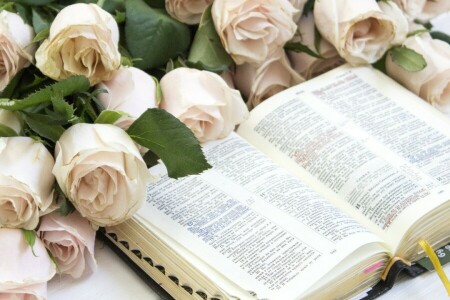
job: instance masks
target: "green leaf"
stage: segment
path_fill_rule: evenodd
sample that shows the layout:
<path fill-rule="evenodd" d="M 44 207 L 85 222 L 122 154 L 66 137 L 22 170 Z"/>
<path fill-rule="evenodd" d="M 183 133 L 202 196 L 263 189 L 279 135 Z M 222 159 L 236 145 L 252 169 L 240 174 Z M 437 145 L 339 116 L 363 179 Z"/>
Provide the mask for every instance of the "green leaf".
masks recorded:
<path fill-rule="evenodd" d="M 65 130 L 62 126 L 60 126 L 49 123 L 49 117 L 43 114 L 25 113 L 24 115 L 24 119 L 28 126 L 35 132 L 39 135 L 50 140 L 54 142 L 58 141 L 60 137 Z"/>
<path fill-rule="evenodd" d="M 27 108 L 39 105 L 43 103 L 50 102 L 54 94 L 58 94 L 64 97 L 77 93 L 88 90 L 90 86 L 89 80 L 83 76 L 73 76 L 59 82 L 53 84 L 33 93 L 22 100 L 0 101 L 0 107 L 12 111 L 23 110 Z"/>
<path fill-rule="evenodd" d="M 154 8 L 165 9 L 165 1 L 163 0 L 145 0 L 145 1 L 150 7 Z"/>
<path fill-rule="evenodd" d="M 32 21 L 33 27 L 36 33 L 39 33 L 36 35 L 43 35 L 42 31 L 43 32 L 47 31 L 47 37 L 48 35 L 49 29 L 52 22 L 53 16 L 47 13 L 42 10 L 37 8 L 33 8 L 32 11 Z M 33 41 L 36 40 L 36 36 L 33 40 Z"/>
<path fill-rule="evenodd" d="M 74 117 L 74 110 L 73 106 L 65 101 L 61 94 L 57 93 L 51 97 L 52 106 L 53 104 L 54 111 L 57 115 L 61 116 L 63 120 L 69 121 L 73 119 Z"/>
<path fill-rule="evenodd" d="M 124 23 L 126 19 L 126 15 L 125 12 L 120 11 L 116 10 L 114 17 L 115 21 L 119 24 Z"/>
<path fill-rule="evenodd" d="M 74 212 L 75 210 L 75 208 L 71 202 L 65 197 L 63 197 L 63 199 L 58 211 L 61 215 L 66 216 Z"/>
<path fill-rule="evenodd" d="M 311 56 L 321 59 L 323 59 L 323 58 L 320 54 L 316 53 L 304 45 L 299 42 L 289 42 L 285 44 L 284 49 L 287 51 L 293 51 L 299 53 L 299 52 L 303 52 Z"/>
<path fill-rule="evenodd" d="M 386 67 L 386 61 L 387 51 L 379 60 L 372 64 L 372 66 L 376 69 L 377 69 L 385 74 L 387 74 Z"/>
<path fill-rule="evenodd" d="M 38 32 L 35 36 L 32 41 L 32 43 L 36 43 L 41 41 L 45 39 L 49 36 L 50 27 L 44 29 L 43 30 Z"/>
<path fill-rule="evenodd" d="M 58 263 L 53 255 L 50 251 L 49 249 L 45 249 L 47 250 L 47 255 L 48 253 L 49 257 L 55 265 L 56 268 L 58 273 L 61 273 L 61 269 L 59 267 Z"/>
<path fill-rule="evenodd" d="M 307 0 L 307 1 L 304 6 L 303 11 L 303 15 L 306 16 L 311 12 L 313 12 L 315 1 L 316 0 Z"/>
<path fill-rule="evenodd" d="M 152 151 L 148 150 L 144 155 L 143 158 L 146 164 L 147 168 L 150 168 L 158 164 L 158 161 L 159 157 L 154 153 Z"/>
<path fill-rule="evenodd" d="M 147 69 L 164 65 L 169 59 L 175 57 L 187 50 L 190 42 L 190 31 L 187 25 L 181 23 L 173 19 L 164 11 L 151 8 L 141 0 L 126 0 L 126 7 L 125 37 L 127 48 L 133 57 L 143 59 L 135 62 L 135 66 L 141 69 Z"/>
<path fill-rule="evenodd" d="M 0 137 L 11 137 L 19 135 L 11 128 L 3 124 L 0 124 Z"/>
<path fill-rule="evenodd" d="M 404 46 L 397 46 L 399 47 L 394 47 L 389 51 L 389 55 L 390 55 L 394 63 L 398 65 L 407 71 L 411 72 L 415 72 L 419 71 L 423 69 L 427 66 L 427 63 L 423 56 L 415 51 Z"/>
<path fill-rule="evenodd" d="M 156 88 L 155 89 L 156 103 L 158 106 L 161 102 L 163 98 L 162 90 L 160 84 L 159 80 L 156 77 L 152 76 L 153 81 L 154 80 Z"/>
<path fill-rule="evenodd" d="M 413 31 L 407 34 L 407 37 L 411 37 L 412 36 L 418 35 L 429 32 L 429 30 L 427 29 L 420 29 Z"/>
<path fill-rule="evenodd" d="M 183 123 L 166 111 L 159 109 L 148 109 L 133 123 L 127 131 L 134 141 L 155 153 L 163 162 L 167 168 L 169 177 L 177 178 L 193 174 L 201 173 L 211 167 L 204 156 L 198 141 L 193 134 Z"/>
<path fill-rule="evenodd" d="M 201 63 L 205 69 L 226 69 L 234 62 L 224 48 L 214 26 L 211 11 L 211 4 L 203 13 L 199 26 L 194 38 L 188 58 L 188 61 L 195 63 Z"/>
<path fill-rule="evenodd" d="M 430 34 L 433 39 L 438 39 L 443 41 L 449 44 L 450 44 L 450 36 L 443 32 L 437 31 L 432 31 Z"/>
<path fill-rule="evenodd" d="M 10 98 L 13 96 L 16 89 L 17 86 L 18 88 L 18 85 L 21 79 L 23 74 L 23 70 L 14 76 L 14 77 L 9 83 L 6 87 L 1 94 L 1 97 L 4 98 Z"/>
<path fill-rule="evenodd" d="M 114 124 L 119 118 L 123 116 L 128 115 L 127 113 L 119 111 L 107 110 L 103 110 L 99 115 L 95 121 L 94 123 L 99 124 Z"/>
<path fill-rule="evenodd" d="M 315 50 L 316 50 L 319 55 L 320 53 L 320 49 L 321 41 L 322 37 L 317 27 L 314 24 L 314 44 Z"/>
<path fill-rule="evenodd" d="M 33 248 L 35 244 L 36 236 L 36 234 L 34 230 L 21 229 L 25 239 L 27 243 L 31 248 L 33 254 L 36 258 L 36 255 Z"/>

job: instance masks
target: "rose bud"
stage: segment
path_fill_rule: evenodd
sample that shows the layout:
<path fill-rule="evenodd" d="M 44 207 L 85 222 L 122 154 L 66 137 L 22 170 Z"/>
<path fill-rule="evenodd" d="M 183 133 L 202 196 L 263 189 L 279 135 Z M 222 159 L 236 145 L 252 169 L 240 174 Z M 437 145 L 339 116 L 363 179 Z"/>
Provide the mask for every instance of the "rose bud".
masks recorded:
<path fill-rule="evenodd" d="M 211 72 L 194 69 L 184 68 L 177 68 L 168 73 L 162 78 L 160 83 L 164 99 L 161 103 L 160 107 L 175 116 L 189 128 L 190 128 L 200 142 L 218 139 L 226 137 L 236 126 L 248 117 L 248 111 L 242 98 L 239 91 L 230 88 L 222 77 L 216 74 Z"/>
<path fill-rule="evenodd" d="M 33 57 L 36 50 L 36 45 L 31 43 L 35 35 L 32 27 L 24 23 L 21 17 L 17 14 L 2 10 L 0 13 L 0 65 L 0 91 L 2 91 L 9 83 L 14 76 L 22 69 L 30 65 L 30 64 L 34 59 Z"/>
<path fill-rule="evenodd" d="M 118 50 L 119 35 L 118 26 L 114 19 L 110 14 L 94 4 L 88 4 L 78 3 L 63 8 L 58 14 L 54 20 L 50 28 L 49 38 L 44 41 L 36 52 L 36 65 L 42 73 L 56 80 L 61 80 L 69 77 L 73 75 L 83 75 L 89 79 L 92 85 L 111 78 L 113 74 L 120 66 L 120 54 Z"/>
<path fill-rule="evenodd" d="M 285 89 L 304 81 L 304 79 L 293 70 L 287 57 L 284 50 L 280 49 L 273 54 L 267 61 L 260 65 L 248 64 L 239 65 L 236 67 L 236 71 L 234 79 L 238 88 L 247 99 L 247 106 L 251 109 L 258 105 L 264 100 Z"/>
<path fill-rule="evenodd" d="M 53 277 L 56 271 L 56 266 L 51 260 L 44 245 L 40 239 L 36 238 L 32 249 L 26 241 L 23 232 L 19 229 L 0 228 L 0 299 L 45 299 L 47 291 L 46 283 Z"/>
<path fill-rule="evenodd" d="M 450 45 L 440 40 L 432 39 L 428 32 L 426 34 L 416 35 L 407 38 L 403 45 L 415 51 L 423 56 L 427 63 L 426 67 L 420 71 L 416 72 L 411 72 L 407 71 L 393 62 L 390 55 L 387 56 L 386 63 L 387 74 L 391 77 L 396 80 L 412 92 L 419 96 L 450 117 Z"/>
<path fill-rule="evenodd" d="M 149 108 L 153 108 L 157 106 L 156 91 L 156 84 L 153 78 L 145 72 L 139 69 L 132 67 L 124 67 L 115 72 L 111 80 L 103 82 L 97 85 L 98 88 L 106 89 L 107 93 L 103 93 L 98 96 L 98 99 L 107 110 L 121 111 L 126 113 L 130 116 L 124 116 L 115 122 L 115 125 L 125 130 L 143 113 Z"/>
<path fill-rule="evenodd" d="M 44 145 L 28 137 L 10 137 L 0 139 L 0 227 L 33 229 L 38 225 L 40 211 L 44 211 L 48 209 L 52 202 L 53 198 L 53 186 L 55 178 L 52 174 L 52 170 L 54 163 L 53 157 L 45 147 Z"/>
<path fill-rule="evenodd" d="M 314 11 L 314 17 L 316 25 L 322 36 L 334 46 L 342 57 L 348 62 L 354 65 L 374 63 L 383 56 L 385 52 L 389 49 L 395 36 L 396 29 L 395 21 L 393 20 L 380 9 L 375 0 L 321 0 L 315 2 Z"/>
<path fill-rule="evenodd" d="M 211 4 L 214 0 L 165 0 L 165 6 L 166 10 L 170 16 L 179 21 L 183 23 L 190 24 L 190 25 L 199 23 L 202 15 L 207 6 Z"/>
<path fill-rule="evenodd" d="M 307 80 L 319 75 L 340 65 L 345 62 L 339 55 L 333 45 L 321 38 L 319 42 L 319 49 L 317 49 L 315 45 L 317 44 L 315 31 L 314 18 L 313 14 L 309 13 L 308 15 L 301 18 L 298 24 L 298 29 L 299 35 L 294 38 L 292 42 L 299 42 L 307 47 L 314 52 L 320 55 L 323 58 L 318 58 L 310 55 L 304 52 L 296 52 L 290 51 L 287 53 L 293 68 L 300 75 Z"/>
<path fill-rule="evenodd" d="M 22 130 L 23 122 L 22 120 L 16 112 L 8 111 L 9 110 L 0 109 L 0 126 L 5 126 L 12 130 L 15 134 L 15 135 L 19 135 L 20 134 Z"/>
<path fill-rule="evenodd" d="M 42 241 L 52 254 L 56 261 L 61 274 L 66 274 L 70 275 L 74 278 L 78 278 L 86 272 L 96 270 L 96 262 L 94 256 L 95 230 L 93 229 L 88 220 L 83 217 L 76 211 L 66 216 L 62 216 L 59 212 L 53 212 L 42 217 L 37 233 Z"/>
<path fill-rule="evenodd" d="M 446 0 L 394 0 L 403 11 L 412 19 L 419 19 L 425 21 L 427 21 L 440 14 L 444 12 L 450 11 L 450 1 Z"/>
<path fill-rule="evenodd" d="M 146 197 L 147 191 L 146 187 L 151 177 L 146 165 L 133 141 L 125 131 L 113 125 L 80 123 L 72 126 L 62 134 L 55 148 L 55 165 L 52 171 L 62 191 L 69 199 L 82 216 L 90 220 L 93 224 L 101 226 L 110 226 L 118 224 L 129 218 L 139 209 Z"/>
<path fill-rule="evenodd" d="M 274 51 L 283 47 L 285 43 L 293 37 L 297 28 L 293 18 L 297 11 L 288 0 L 266 1 L 268 0 L 240 0 L 236 1 L 222 0 L 215 0 L 212 6 L 212 15 L 215 27 L 225 49 L 232 57 L 236 64 L 251 63 L 263 63 L 269 56 Z"/>

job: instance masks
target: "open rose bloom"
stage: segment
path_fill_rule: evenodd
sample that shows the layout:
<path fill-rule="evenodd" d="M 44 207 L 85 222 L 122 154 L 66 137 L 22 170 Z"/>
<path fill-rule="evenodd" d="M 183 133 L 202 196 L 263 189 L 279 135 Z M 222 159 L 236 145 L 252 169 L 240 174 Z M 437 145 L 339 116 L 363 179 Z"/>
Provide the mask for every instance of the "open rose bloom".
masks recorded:
<path fill-rule="evenodd" d="M 316 25 L 322 36 L 334 46 L 342 57 L 348 62 L 354 65 L 362 64 L 373 63 L 380 59 L 390 47 L 395 36 L 396 28 L 395 21 L 383 12 L 379 7 L 376 1 L 372 0 L 321 0 L 315 2 L 314 11 L 314 17 Z"/>
<path fill-rule="evenodd" d="M 53 277 L 56 271 L 56 266 L 51 260 L 44 245 L 41 240 L 37 238 L 33 247 L 34 255 L 31 248 L 26 241 L 21 230 L 17 229 L 0 228 L 0 299 L 46 299 L 47 295 L 47 281 Z"/>
<path fill-rule="evenodd" d="M 81 217 L 78 212 L 74 212 L 66 216 L 62 216 L 59 212 L 54 212 L 43 217 L 39 226 L 38 235 L 52 254 L 56 261 L 59 269 L 62 274 L 68 274 L 75 278 L 79 277 L 86 272 L 93 271 L 96 269 L 96 262 L 94 256 L 95 230 L 92 228 L 87 219 Z"/>
<path fill-rule="evenodd" d="M 161 87 L 164 99 L 161 103 L 160 107 L 170 113 L 184 123 L 194 134 L 200 142 L 224 138 L 234 130 L 235 126 L 245 120 L 248 116 L 248 111 L 242 98 L 239 91 L 230 88 L 225 81 L 225 80 L 215 73 L 186 68 L 177 68 L 166 74 L 161 80 Z"/>
<path fill-rule="evenodd" d="M 52 171 L 61 189 L 74 205 L 81 215 L 90 220 L 93 224 L 101 226 L 110 226 L 118 224 L 129 218 L 139 209 L 146 197 L 146 186 L 150 179 L 150 174 L 134 142 L 125 131 L 113 125 L 80 123 L 72 126 L 63 133 L 56 145 L 55 152 L 55 165 Z"/>
<path fill-rule="evenodd" d="M 51 206 L 53 198 L 53 191 L 54 177 L 51 172 L 54 162 L 53 156 L 48 151 L 44 145 L 28 137 L 11 137 L 9 138 L 0 138 L 0 227 L 33 229 L 37 226 L 40 214 L 46 211 Z"/>
<path fill-rule="evenodd" d="M 165 7 L 168 14 L 179 21 L 183 23 L 190 24 L 199 24 L 202 14 L 208 5 L 210 5 L 214 0 L 165 0 Z"/>
<path fill-rule="evenodd" d="M 120 53 L 118 52 L 119 32 L 117 23 L 110 14 L 94 4 L 86 4 L 80 3 L 68 6 L 61 10 L 56 17 L 53 22 L 50 29 L 49 38 L 44 41 L 36 52 L 36 66 L 46 75 L 56 80 L 61 80 L 74 75 L 84 75 L 89 79 L 92 85 L 104 80 L 109 80 L 112 76 L 114 71 L 118 69 L 120 65 Z"/>
<path fill-rule="evenodd" d="M 35 35 L 32 27 L 26 24 L 19 15 L 3 10 L 0 13 L 0 91 L 2 91 L 8 84 L 13 77 L 22 69 L 30 65 L 30 63 L 34 61 L 34 54 L 36 50 L 36 45 L 31 43 Z"/>

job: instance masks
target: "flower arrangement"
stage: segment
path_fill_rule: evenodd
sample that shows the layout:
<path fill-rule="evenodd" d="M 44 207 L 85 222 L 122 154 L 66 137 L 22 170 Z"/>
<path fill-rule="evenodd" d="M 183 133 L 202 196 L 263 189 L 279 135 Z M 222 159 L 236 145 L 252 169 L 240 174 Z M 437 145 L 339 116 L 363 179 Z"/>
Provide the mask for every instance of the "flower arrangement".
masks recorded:
<path fill-rule="evenodd" d="M 346 62 L 355 65 L 372 64 L 445 113 L 450 114 L 450 49 L 448 35 L 430 31 L 428 20 L 441 12 L 450 10 L 448 0 L 315 0 L 116 0 L 110 1 L 30 0 L 0 1 L 0 299 L 46 299 L 46 282 L 58 272 L 76 278 L 96 268 L 94 253 L 95 231 L 98 227 L 118 224 L 130 218 L 145 201 L 148 183 L 153 179 L 147 168 L 161 160 L 167 167 L 169 176 L 176 178 L 202 172 L 210 167 L 201 151 L 200 143 L 225 137 L 248 116 L 249 111 L 270 96 Z"/>

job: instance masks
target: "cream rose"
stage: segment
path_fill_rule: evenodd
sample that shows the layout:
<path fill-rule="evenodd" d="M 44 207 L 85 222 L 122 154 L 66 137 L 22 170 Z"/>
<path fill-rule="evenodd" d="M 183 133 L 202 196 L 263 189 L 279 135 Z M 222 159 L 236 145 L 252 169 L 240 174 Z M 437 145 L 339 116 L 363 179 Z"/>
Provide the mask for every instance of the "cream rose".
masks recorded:
<path fill-rule="evenodd" d="M 251 63 L 262 63 L 275 50 L 283 47 L 285 43 L 293 37 L 297 28 L 293 18 L 297 11 L 288 0 L 215 0 L 212 7 L 212 15 L 216 30 L 226 51 L 231 55 L 236 64 Z"/>
<path fill-rule="evenodd" d="M 302 77 L 293 70 L 287 57 L 284 50 L 280 49 L 273 54 L 266 62 L 259 66 L 251 64 L 245 64 L 237 66 L 234 80 L 237 87 L 247 99 L 247 106 L 251 109 L 258 105 L 264 100 L 273 95 L 285 89 L 304 81 Z"/>
<path fill-rule="evenodd" d="M 450 11 L 450 1 L 446 0 L 394 0 L 398 5 L 411 19 L 416 19 L 414 18 L 420 19 L 425 21 L 430 19 L 440 14 L 441 13 Z"/>
<path fill-rule="evenodd" d="M 304 7 L 307 1 L 308 0 L 289 0 L 289 1 L 297 11 L 294 15 L 293 20 L 296 22 L 298 22 L 302 16 Z"/>
<path fill-rule="evenodd" d="M 26 24 L 19 15 L 4 10 L 0 12 L 0 91 L 3 91 L 13 77 L 22 69 L 30 65 L 30 63 L 34 61 L 33 57 L 36 50 L 36 45 L 31 43 L 35 35 L 32 27 Z"/>
<path fill-rule="evenodd" d="M 394 1 L 387 0 L 389 1 L 379 1 L 378 4 L 381 10 L 388 16 L 395 21 L 396 29 L 394 38 L 391 42 L 391 45 L 401 45 L 405 40 L 409 31 L 409 22 L 406 16 Z"/>
<path fill-rule="evenodd" d="M 210 5 L 214 0 L 165 0 L 165 8 L 169 15 L 181 22 L 192 25 L 193 24 L 199 24 L 202 14 L 208 5 Z"/>
<path fill-rule="evenodd" d="M 408 72 L 393 62 L 391 57 L 388 54 L 386 62 L 386 68 L 388 75 L 399 82 L 412 92 L 416 94 L 450 117 L 450 45 L 440 40 L 432 39 L 430 35 L 427 33 L 409 37 L 403 45 L 418 52 L 425 58 L 427 65 L 423 70 L 416 72 Z"/>
<path fill-rule="evenodd" d="M 72 126 L 63 133 L 56 145 L 55 152 L 55 164 L 53 172 L 60 187 L 82 216 L 90 220 L 93 224 L 101 226 L 110 226 L 118 224 L 131 217 L 133 213 L 139 209 L 146 197 L 146 187 L 150 178 L 150 174 L 136 146 L 126 132 L 113 125 L 80 123 Z"/>
<path fill-rule="evenodd" d="M 61 273 L 70 275 L 74 278 L 78 278 L 86 272 L 93 271 L 96 269 L 96 262 L 94 256 L 95 230 L 92 228 L 87 219 L 84 218 L 76 211 L 66 216 L 62 216 L 59 212 L 54 212 L 41 218 L 40 225 L 37 234 L 52 254 L 56 261 Z"/>
<path fill-rule="evenodd" d="M 160 83 L 164 99 L 159 106 L 164 109 L 182 121 L 187 127 L 191 129 L 197 138 L 202 142 L 226 137 L 236 126 L 248 117 L 248 111 L 242 98 L 239 91 L 229 88 L 226 82 L 218 75 L 211 72 L 185 68 L 178 68 L 166 74 L 162 79 Z"/>
<path fill-rule="evenodd" d="M 78 3 L 66 7 L 60 11 L 54 20 L 50 29 L 49 38 L 45 40 L 36 52 L 36 66 L 46 75 L 56 80 L 61 80 L 74 75 L 83 75 L 87 77 L 92 85 L 104 80 L 109 80 L 120 65 L 120 54 L 118 50 L 119 35 L 118 26 L 114 19 L 110 14 L 94 4 L 88 4 Z"/>
<path fill-rule="evenodd" d="M 316 49 L 316 37 L 315 32 L 314 17 L 312 13 L 309 13 L 308 15 L 301 18 L 298 24 L 298 30 L 299 34 L 294 38 L 293 42 L 299 42 L 301 43 L 316 53 L 321 55 L 324 58 L 318 58 L 303 52 L 298 52 L 288 51 L 288 56 L 294 70 L 304 78 L 307 80 L 319 75 L 344 63 L 344 60 L 339 55 L 335 47 L 324 39 L 320 39 L 319 44 L 319 49 Z"/>
<path fill-rule="evenodd" d="M 0 125 L 1 125 L 5 126 L 14 131 L 15 134 L 18 135 L 20 134 L 22 130 L 23 122 L 22 120 L 16 112 L 8 111 L 9 110 L 0 109 Z"/>
<path fill-rule="evenodd" d="M 0 299 L 3 296 L 12 298 L 16 295 L 20 299 L 46 299 L 46 282 L 52 278 L 56 271 L 56 266 L 51 260 L 44 245 L 40 239 L 36 238 L 33 249 L 28 245 L 21 230 L 19 229 L 0 228 Z"/>
<path fill-rule="evenodd" d="M 132 67 L 128 68 L 124 67 L 115 72 L 111 80 L 100 83 L 97 87 L 100 88 L 105 89 L 108 93 L 103 93 L 98 96 L 99 101 L 102 103 L 105 109 L 125 112 L 130 116 L 124 116 L 115 122 L 115 125 L 125 130 L 144 112 L 149 108 L 153 108 L 157 106 L 156 91 L 156 84 L 153 78 L 142 70 Z"/>
<path fill-rule="evenodd" d="M 348 62 L 354 65 L 372 63 L 380 59 L 389 48 L 395 36 L 396 28 L 395 22 L 391 18 L 381 11 L 375 0 L 321 0 L 315 2 L 314 11 L 314 16 L 317 27 L 323 37 L 335 46 L 340 55 Z"/>
<path fill-rule="evenodd" d="M 28 137 L 10 137 L 0 139 L 0 227 L 33 229 L 38 225 L 40 211 L 46 211 L 50 206 L 53 199 L 53 186 L 55 179 L 52 173 L 52 169 L 54 162 L 53 158 L 44 145 Z"/>

